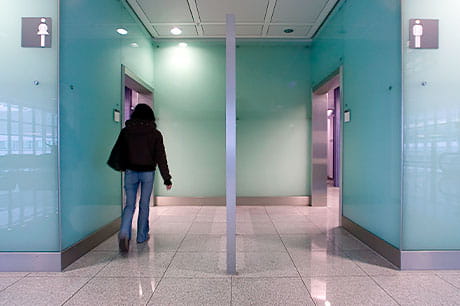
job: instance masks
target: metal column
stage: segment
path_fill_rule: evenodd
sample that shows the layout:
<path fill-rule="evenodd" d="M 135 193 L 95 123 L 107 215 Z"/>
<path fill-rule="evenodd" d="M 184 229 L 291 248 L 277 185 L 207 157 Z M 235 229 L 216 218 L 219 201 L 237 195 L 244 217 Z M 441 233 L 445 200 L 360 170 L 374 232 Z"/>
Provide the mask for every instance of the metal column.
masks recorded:
<path fill-rule="evenodd" d="M 226 218 L 227 224 L 227 274 L 236 274 L 236 60 L 235 29 L 235 18 L 233 14 L 226 14 L 227 27 L 226 42 L 226 208 L 227 214 Z"/>

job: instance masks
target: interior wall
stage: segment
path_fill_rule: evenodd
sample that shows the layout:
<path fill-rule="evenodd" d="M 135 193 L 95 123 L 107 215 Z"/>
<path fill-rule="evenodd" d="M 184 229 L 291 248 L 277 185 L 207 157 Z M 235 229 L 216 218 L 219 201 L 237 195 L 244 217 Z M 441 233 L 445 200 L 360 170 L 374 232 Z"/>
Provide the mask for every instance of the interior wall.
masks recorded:
<path fill-rule="evenodd" d="M 106 163 L 111 149 L 121 128 L 121 122 L 113 122 L 113 109 L 121 109 L 122 95 L 125 91 L 121 87 L 121 65 L 123 64 L 153 88 L 153 47 L 150 38 L 142 27 L 125 8 L 121 2 L 108 0 L 96 1 L 62 1 L 61 7 L 60 93 L 61 197 L 62 239 L 63 249 L 74 244 L 120 216 L 121 208 L 121 175 L 108 167 Z M 123 37 L 115 31 L 120 27 L 127 29 L 129 34 Z"/>
<path fill-rule="evenodd" d="M 58 187 L 57 164 L 57 107 L 58 39 L 58 1 L 38 1 L 30 0 L 14 1 L 0 0 L 0 22 L 1 56 L 0 61 L 2 68 L 0 75 L 0 246 L 0 252 L 46 252 L 59 251 Z M 52 17 L 51 48 L 21 48 L 21 17 Z"/>
<path fill-rule="evenodd" d="M 237 151 L 237 188 L 239 196 L 281 196 L 308 195 L 310 190 L 309 171 L 309 132 L 310 82 L 309 51 L 306 47 L 288 43 L 269 46 L 241 44 L 237 50 Z M 160 177 L 156 179 L 157 195 L 170 196 L 221 197 L 225 195 L 225 46 L 223 42 L 198 42 L 194 41 L 186 48 L 179 48 L 176 43 L 162 43 L 155 51 L 155 102 L 159 129 L 163 133 L 174 186 L 170 192 L 164 191 Z"/>
<path fill-rule="evenodd" d="M 458 13 L 460 3 L 455 0 L 440 0 L 435 2 L 426 0 L 403 0 L 403 41 L 409 41 L 409 20 L 418 18 L 439 19 L 439 49 L 410 49 L 404 44 L 404 156 L 403 250 L 460 250 L 460 192 L 458 186 L 460 186 L 460 109 L 458 87 L 460 79 L 458 68 L 460 64 L 460 35 L 458 31 L 460 24 Z"/>
<path fill-rule="evenodd" d="M 310 65 L 309 61 L 310 51 L 306 45 L 293 43 L 275 44 L 261 43 L 257 45 L 249 45 L 241 44 L 237 50 L 237 170 L 237 191 L 239 196 L 303 196 L 310 195 L 311 183 L 310 141 L 311 129 Z"/>
<path fill-rule="evenodd" d="M 351 121 L 343 124 L 343 215 L 394 246 L 400 248 L 401 212 L 401 30 L 401 17 L 400 0 L 379 0 L 373 1 L 345 0 L 340 2 L 314 40 L 312 47 L 312 84 L 318 84 L 339 67 L 343 65 L 343 111 L 351 110 Z"/>

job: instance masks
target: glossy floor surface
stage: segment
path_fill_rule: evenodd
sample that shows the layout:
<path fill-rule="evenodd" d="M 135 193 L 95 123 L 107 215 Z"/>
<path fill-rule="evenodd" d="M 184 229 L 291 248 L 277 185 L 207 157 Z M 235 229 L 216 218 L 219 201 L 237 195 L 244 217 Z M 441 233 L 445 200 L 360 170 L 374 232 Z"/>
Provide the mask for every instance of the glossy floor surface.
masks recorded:
<path fill-rule="evenodd" d="M 128 255 L 119 254 L 115 235 L 70 266 L 62 273 L 0 273 L 0 305 L 353 305 L 460 305 L 460 271 L 401 272 L 338 226 L 339 214 L 336 202 L 338 196 L 337 189 L 331 189 L 329 196 L 330 206 L 326 208 L 266 206 L 237 207 L 237 276 L 226 276 L 225 229 L 225 207 L 156 207 L 151 209 L 151 239 L 145 244 L 132 244 Z"/>

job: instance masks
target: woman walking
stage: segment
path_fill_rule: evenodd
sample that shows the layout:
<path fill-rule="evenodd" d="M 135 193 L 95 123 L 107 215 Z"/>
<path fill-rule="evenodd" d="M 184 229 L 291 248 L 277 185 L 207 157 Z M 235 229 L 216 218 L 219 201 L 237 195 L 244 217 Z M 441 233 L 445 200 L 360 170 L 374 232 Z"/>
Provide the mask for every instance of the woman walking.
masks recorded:
<path fill-rule="evenodd" d="M 143 243 L 149 239 L 149 206 L 151 194 L 153 189 L 154 175 L 157 164 L 167 190 L 170 190 L 172 186 L 162 135 L 156 128 L 154 113 L 148 104 L 137 104 L 131 116 L 131 119 L 126 121 L 126 127 L 122 129 L 115 144 L 108 161 L 109 166 L 119 171 L 125 171 L 124 187 L 126 195 L 126 204 L 122 214 L 122 218 L 119 236 L 119 245 L 120 251 L 125 252 L 129 251 L 129 244 L 131 237 L 132 218 L 135 210 L 138 186 L 141 185 L 140 192 L 139 211 L 136 243 Z"/>

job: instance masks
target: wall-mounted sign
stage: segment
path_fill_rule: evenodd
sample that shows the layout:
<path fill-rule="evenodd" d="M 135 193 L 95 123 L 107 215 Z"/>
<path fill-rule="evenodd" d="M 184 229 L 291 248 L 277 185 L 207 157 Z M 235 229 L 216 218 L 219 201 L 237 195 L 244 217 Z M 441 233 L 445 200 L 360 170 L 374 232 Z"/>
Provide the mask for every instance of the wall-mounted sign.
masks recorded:
<path fill-rule="evenodd" d="M 410 19 L 409 26 L 409 48 L 414 49 L 439 49 L 439 20 L 435 19 Z"/>
<path fill-rule="evenodd" d="M 51 48 L 52 21 L 51 17 L 38 17 L 40 18 L 32 17 L 22 17 L 22 40 L 21 47 L 44 48 Z"/>

